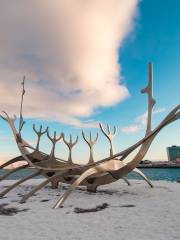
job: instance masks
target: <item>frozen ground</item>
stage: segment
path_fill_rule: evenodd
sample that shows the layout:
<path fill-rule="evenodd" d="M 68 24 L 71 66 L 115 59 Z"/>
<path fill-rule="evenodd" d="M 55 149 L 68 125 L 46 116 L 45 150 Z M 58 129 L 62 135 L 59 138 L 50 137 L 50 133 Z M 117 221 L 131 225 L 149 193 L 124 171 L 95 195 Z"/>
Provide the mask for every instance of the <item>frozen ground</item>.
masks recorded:
<path fill-rule="evenodd" d="M 6 198 L 0 199 L 1 212 L 0 219 L 0 240 L 82 240 L 139 240 L 180 240 L 180 184 L 162 181 L 154 181 L 154 187 L 152 190 L 144 181 L 136 180 L 131 180 L 132 186 L 128 187 L 122 180 L 115 183 L 99 188 L 96 194 L 88 193 L 83 189 L 79 189 L 72 193 L 64 205 L 64 208 L 54 210 L 51 208 L 56 202 L 61 194 L 65 191 L 64 187 L 60 187 L 59 190 L 54 190 L 49 187 L 45 188 L 29 199 L 27 203 L 23 204 L 18 203 L 22 194 L 29 190 L 41 180 L 32 180 L 27 183 L 17 188 L 13 191 L 7 194 Z M 88 209 L 92 210 L 98 206 L 104 206 L 104 209 L 98 208 L 96 212 L 77 213 L 75 208 L 81 208 L 86 211 Z M 12 179 L 0 183 L 0 188 L 1 192 L 7 186 L 13 183 Z M 14 208 L 17 212 L 13 216 L 2 215 L 2 212 L 7 213 L 9 208 Z"/>

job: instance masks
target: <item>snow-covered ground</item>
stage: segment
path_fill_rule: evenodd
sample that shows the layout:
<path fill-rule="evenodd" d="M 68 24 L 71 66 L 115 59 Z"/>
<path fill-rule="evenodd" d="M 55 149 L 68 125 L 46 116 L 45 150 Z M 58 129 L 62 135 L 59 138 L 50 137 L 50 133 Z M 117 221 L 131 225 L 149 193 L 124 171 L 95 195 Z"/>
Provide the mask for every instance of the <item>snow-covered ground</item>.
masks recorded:
<path fill-rule="evenodd" d="M 136 180 L 131 180 L 132 186 L 127 186 L 122 180 L 115 183 L 99 188 L 97 193 L 88 193 L 82 189 L 78 189 L 72 193 L 65 203 L 63 208 L 53 210 L 52 207 L 56 202 L 61 194 L 66 190 L 60 186 L 58 190 L 54 190 L 49 187 L 45 188 L 29 199 L 27 203 L 23 204 L 18 203 L 22 194 L 29 190 L 41 180 L 32 180 L 27 183 L 17 188 L 8 194 L 6 198 L 0 199 L 0 207 L 6 209 L 13 207 L 25 211 L 18 212 L 12 216 L 0 215 L 0 240 L 86 240 L 117 240 L 165 240 L 180 239 L 180 184 L 162 181 L 153 181 L 155 188 L 151 189 L 144 181 Z M 91 209 L 106 202 L 109 206 L 98 212 L 76 213 L 75 208 Z M 11 180 L 0 182 L 0 190 L 14 182 Z M 2 204 L 9 204 L 5 206 Z"/>

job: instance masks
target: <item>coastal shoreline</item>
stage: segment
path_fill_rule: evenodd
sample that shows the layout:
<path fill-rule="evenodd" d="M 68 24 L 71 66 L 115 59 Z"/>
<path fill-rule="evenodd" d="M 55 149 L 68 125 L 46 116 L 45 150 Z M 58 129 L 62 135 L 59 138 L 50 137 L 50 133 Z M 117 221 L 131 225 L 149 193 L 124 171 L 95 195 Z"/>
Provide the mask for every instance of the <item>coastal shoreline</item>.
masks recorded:
<path fill-rule="evenodd" d="M 140 166 L 139 164 L 137 168 L 162 168 L 160 169 L 167 168 L 180 168 L 180 167 L 179 163 L 178 165 L 161 165 L 147 164 L 140 164 Z"/>

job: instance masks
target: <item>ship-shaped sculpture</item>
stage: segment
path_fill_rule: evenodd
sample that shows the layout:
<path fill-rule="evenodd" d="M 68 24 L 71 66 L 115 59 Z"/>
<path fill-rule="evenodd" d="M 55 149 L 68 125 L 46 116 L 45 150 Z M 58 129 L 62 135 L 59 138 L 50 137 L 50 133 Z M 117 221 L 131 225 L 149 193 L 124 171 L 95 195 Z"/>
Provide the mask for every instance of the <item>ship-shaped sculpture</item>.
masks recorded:
<path fill-rule="evenodd" d="M 101 124 L 98 124 L 102 133 L 107 139 L 110 145 L 110 156 L 95 162 L 93 156 L 93 148 L 98 139 L 98 134 L 93 138 L 91 131 L 90 133 L 89 139 L 82 130 L 82 136 L 89 147 L 90 155 L 88 163 L 84 165 L 74 163 L 72 157 L 72 150 L 77 145 L 79 138 L 73 140 L 71 134 L 68 141 L 63 132 L 58 137 L 56 132 L 51 136 L 47 127 L 44 131 L 41 125 L 39 131 L 34 124 L 33 129 L 37 136 L 37 142 L 35 147 L 28 143 L 22 136 L 22 130 L 25 123 L 22 112 L 23 104 L 23 100 L 25 92 L 24 85 L 24 78 L 22 83 L 23 89 L 22 91 L 19 124 L 19 129 L 15 127 L 16 116 L 10 117 L 4 110 L 1 115 L 1 116 L 9 125 L 12 131 L 21 155 L 1 165 L 0 169 L 4 168 L 14 163 L 25 161 L 25 164 L 8 171 L 5 175 L 0 177 L 1 182 L 3 180 L 13 173 L 27 168 L 35 169 L 35 172 L 19 180 L 1 192 L 0 197 L 4 197 L 9 192 L 16 187 L 34 177 L 41 175 L 45 177 L 45 180 L 22 197 L 20 202 L 23 203 L 35 193 L 51 182 L 53 188 L 58 188 L 58 184 L 62 183 L 70 185 L 69 189 L 62 195 L 53 208 L 61 207 L 68 196 L 78 186 L 87 186 L 87 191 L 96 192 L 98 186 L 104 185 L 122 179 L 130 186 L 130 182 L 125 177 L 132 171 L 138 174 L 152 187 L 154 187 L 150 181 L 137 167 L 146 154 L 152 142 L 161 129 L 180 118 L 180 104 L 170 111 L 164 119 L 152 130 L 152 112 L 155 104 L 155 100 L 153 97 L 153 72 L 152 65 L 150 62 L 149 67 L 149 79 L 147 87 L 140 92 L 146 93 L 148 98 L 148 112 L 146 132 L 143 138 L 133 145 L 122 151 L 115 154 L 113 151 L 113 145 L 112 141 L 117 132 L 117 128 L 115 126 L 112 132 L 108 124 L 106 128 Z M 69 151 L 68 160 L 64 160 L 55 156 L 56 143 L 62 139 Z M 50 154 L 46 154 L 40 150 L 40 142 L 43 135 L 47 135 L 52 144 L 52 148 Z M 140 148 L 134 157 L 128 162 L 125 161 L 128 155 L 138 148 L 139 146 Z"/>

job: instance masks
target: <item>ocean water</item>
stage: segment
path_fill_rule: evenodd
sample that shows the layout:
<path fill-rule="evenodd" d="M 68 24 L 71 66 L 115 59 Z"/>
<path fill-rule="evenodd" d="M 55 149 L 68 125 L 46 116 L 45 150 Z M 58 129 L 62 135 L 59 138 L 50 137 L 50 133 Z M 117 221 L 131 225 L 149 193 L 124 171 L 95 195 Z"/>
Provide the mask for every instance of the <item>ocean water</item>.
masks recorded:
<path fill-rule="evenodd" d="M 175 181 L 180 180 L 180 168 L 141 168 L 141 169 L 150 180 L 158 180 Z M 26 170 L 22 170 L 7 177 L 7 179 L 19 179 L 24 177 L 32 173 L 34 171 L 29 169 L 28 169 Z M 138 174 L 130 173 L 128 176 L 129 179 L 143 179 L 137 175 Z M 4 175 L 8 170 L 0 170 L 0 176 Z M 36 178 L 40 178 L 39 176 Z"/>
<path fill-rule="evenodd" d="M 151 180 L 158 180 L 175 181 L 180 180 L 180 168 L 141 168 L 140 170 Z M 137 177 L 137 175 L 133 173 L 130 173 L 128 176 L 128 178 L 133 179 L 140 179 L 140 177 Z"/>

